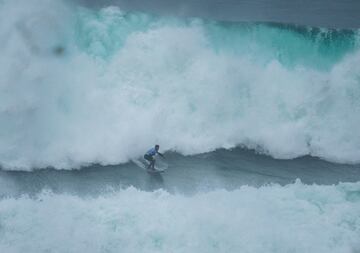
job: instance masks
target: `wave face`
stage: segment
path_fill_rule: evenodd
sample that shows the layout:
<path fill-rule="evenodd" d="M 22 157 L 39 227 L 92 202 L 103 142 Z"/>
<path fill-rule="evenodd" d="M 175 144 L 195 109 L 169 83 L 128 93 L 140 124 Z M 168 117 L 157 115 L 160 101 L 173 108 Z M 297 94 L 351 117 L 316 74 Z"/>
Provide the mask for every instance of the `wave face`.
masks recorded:
<path fill-rule="evenodd" d="M 233 191 L 222 190 L 197 194 L 191 197 L 180 195 L 171 195 L 161 190 L 154 192 L 145 192 L 132 188 L 122 190 L 96 198 L 80 198 L 75 196 L 45 192 L 34 198 L 24 197 L 0 199 L 1 225 L 0 252 L 90 252 L 244 252 L 358 252 L 360 248 L 359 240 L 360 208 L 360 183 L 344 183 L 337 186 L 305 186 L 299 182 L 284 187 L 276 185 L 258 188 L 246 187 Z"/>
<path fill-rule="evenodd" d="M 77 7 L 66 2 L 45 0 L 17 1 L 0 1 L 0 43 L 1 47 L 0 70 L 0 163 L 3 168 L 27 170 L 40 167 L 71 168 L 91 163 L 112 164 L 123 162 L 138 156 L 155 143 L 160 143 L 163 150 L 173 150 L 186 155 L 239 146 L 255 149 L 277 158 L 292 158 L 309 154 L 331 161 L 349 163 L 360 163 L 360 131 L 357 131 L 360 121 L 360 36 L 358 30 L 331 30 L 283 25 L 244 23 L 232 23 L 153 16 L 133 12 L 125 13 L 115 6 L 96 10 Z"/>

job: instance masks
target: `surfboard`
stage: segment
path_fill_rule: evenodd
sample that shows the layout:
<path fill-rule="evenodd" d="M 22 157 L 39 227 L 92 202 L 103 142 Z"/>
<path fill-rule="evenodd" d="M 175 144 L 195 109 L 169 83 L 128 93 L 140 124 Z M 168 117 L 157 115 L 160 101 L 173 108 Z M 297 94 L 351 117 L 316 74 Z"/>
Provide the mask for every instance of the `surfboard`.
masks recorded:
<path fill-rule="evenodd" d="M 160 159 L 156 159 L 156 161 L 155 165 L 154 170 L 147 169 L 150 163 L 150 162 L 144 159 L 144 158 L 141 158 L 137 159 L 133 159 L 132 162 L 137 165 L 137 166 L 141 168 L 149 173 L 160 173 L 164 172 L 167 168 L 167 164 L 165 162 L 161 161 L 158 160 Z"/>

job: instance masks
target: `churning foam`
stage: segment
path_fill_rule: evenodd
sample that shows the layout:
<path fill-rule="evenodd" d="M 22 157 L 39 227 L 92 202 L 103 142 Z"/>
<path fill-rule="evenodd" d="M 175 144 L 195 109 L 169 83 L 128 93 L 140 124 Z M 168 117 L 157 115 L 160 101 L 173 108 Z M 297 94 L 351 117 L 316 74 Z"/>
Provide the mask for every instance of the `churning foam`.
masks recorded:
<path fill-rule="evenodd" d="M 360 121 L 360 53 L 357 31 L 300 30 L 256 24 L 232 24 L 154 17 L 139 13 L 123 13 L 117 6 L 94 11 L 48 0 L 16 1 L 0 1 L 0 122 L 0 164 L 7 169 L 27 169 L 38 167 L 70 168 L 94 162 L 106 164 L 124 162 L 139 155 L 155 143 L 160 143 L 163 149 L 170 149 L 186 154 L 202 153 L 222 147 L 227 148 L 239 145 L 260 150 L 276 158 L 291 158 L 308 154 L 329 160 L 353 163 L 360 162 L 360 131 L 357 131 Z"/>
<path fill-rule="evenodd" d="M 1 226 L 0 235 L 0 251 L 9 253 L 26 252 L 92 252 L 207 252 L 296 252 L 339 253 L 356 252 L 360 251 L 360 183 L 345 183 L 334 186 L 306 186 L 299 182 L 284 187 L 276 185 L 257 188 L 244 186 L 237 190 L 229 192 L 224 190 L 197 194 L 193 196 L 171 195 L 161 190 L 154 192 L 145 192 L 130 188 L 95 198 L 82 198 L 75 196 L 54 194 L 45 192 L 32 199 L 26 196 L 18 198 L 9 198 L 0 200 Z"/>

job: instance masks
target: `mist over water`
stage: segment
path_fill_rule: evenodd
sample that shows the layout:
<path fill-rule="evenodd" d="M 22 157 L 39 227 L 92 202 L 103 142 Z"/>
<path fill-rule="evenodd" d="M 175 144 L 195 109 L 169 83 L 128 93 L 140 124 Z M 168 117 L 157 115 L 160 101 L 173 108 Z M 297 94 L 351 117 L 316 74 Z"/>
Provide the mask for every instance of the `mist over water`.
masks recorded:
<path fill-rule="evenodd" d="M 238 2 L 183 2 L 183 7 L 160 2 L 90 1 L 2 0 L 0 7 L 0 252 L 253 252 L 356 252 L 360 250 L 360 133 L 358 129 L 360 117 L 360 32 L 353 16 L 358 2 L 344 1 L 329 6 L 327 11 L 317 3 L 310 10 L 318 10 L 319 18 L 312 12 L 302 16 L 309 6 L 274 1 L 266 18 L 249 10 L 261 11 L 265 1 Z M 140 156 L 158 142 L 169 166 L 163 174 L 149 174 L 130 161 Z M 245 6 L 247 17 L 235 12 Z M 338 20 L 331 15 L 338 6 Z"/>
<path fill-rule="evenodd" d="M 134 12 L 125 12 L 115 6 L 96 10 L 78 7 L 60 2 L 39 0 L 23 3 L 26 8 L 18 8 L 21 2 L 3 1 L 1 11 L 2 65 L 1 86 L 1 127 L 0 162 L 5 169 L 25 170 L 48 166 L 68 169 L 92 163 L 109 164 L 122 163 L 142 155 L 144 148 L 160 142 L 163 150 L 172 150 L 187 155 L 211 151 L 220 148 L 231 148 L 239 145 L 265 153 L 275 158 L 293 158 L 305 155 L 317 156 L 330 161 L 346 163 L 358 163 L 360 155 L 360 134 L 355 130 L 360 122 L 359 89 L 359 30 L 336 30 L 278 25 L 232 23 L 163 17 Z"/>

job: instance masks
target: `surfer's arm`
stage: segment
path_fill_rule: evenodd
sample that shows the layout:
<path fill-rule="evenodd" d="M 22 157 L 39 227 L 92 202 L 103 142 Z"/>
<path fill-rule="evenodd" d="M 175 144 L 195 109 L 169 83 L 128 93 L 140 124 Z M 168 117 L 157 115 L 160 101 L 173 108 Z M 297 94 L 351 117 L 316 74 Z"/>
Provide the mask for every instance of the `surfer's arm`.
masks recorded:
<path fill-rule="evenodd" d="M 156 153 L 158 154 L 162 157 L 164 158 L 164 155 L 159 152 Z"/>

